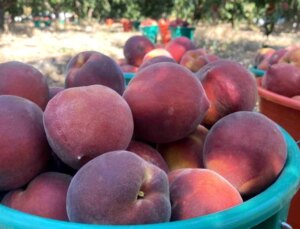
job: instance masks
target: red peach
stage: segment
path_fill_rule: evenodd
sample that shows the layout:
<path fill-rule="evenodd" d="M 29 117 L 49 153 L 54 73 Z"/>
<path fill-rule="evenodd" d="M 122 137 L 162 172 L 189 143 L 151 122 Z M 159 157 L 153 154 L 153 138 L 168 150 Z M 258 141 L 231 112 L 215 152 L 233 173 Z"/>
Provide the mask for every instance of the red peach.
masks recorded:
<path fill-rule="evenodd" d="M 265 189 L 275 181 L 283 168 L 287 157 L 287 147 L 283 136 L 277 124 L 261 113 L 246 111 L 241 111 L 227 115 L 214 124 L 207 135 L 204 147 L 204 163 L 205 167 L 214 171 L 221 175 L 237 188 L 242 195 L 249 197 L 257 194 Z"/>
<path fill-rule="evenodd" d="M 20 189 L 12 191 L 6 194 L 1 203 L 5 205 L 14 209 L 22 211 L 30 214 L 37 215 L 42 217 L 55 219 L 60 220 L 68 221 L 66 209 L 66 201 L 67 191 L 72 177 L 66 174 L 53 172 L 46 172 L 34 178 L 28 185 L 25 190 Z"/>
<path fill-rule="evenodd" d="M 101 53 L 94 51 L 85 51 L 79 53 L 70 60 L 67 66 L 65 84 L 66 88 L 83 86 L 87 86 L 97 84 L 103 85 L 111 88 L 120 94 L 122 94 L 125 88 L 125 80 L 122 72 L 120 68 L 115 61 L 111 58 Z"/>
<path fill-rule="evenodd" d="M 132 140 L 129 145 L 127 149 L 127 151 L 133 152 L 134 153 L 141 157 L 145 160 L 157 166 L 163 170 L 167 173 L 168 173 L 168 166 L 166 162 L 160 153 L 155 149 L 148 144 L 139 141 L 133 140 Z"/>
<path fill-rule="evenodd" d="M 243 202 L 241 196 L 234 186 L 227 181 L 224 177 L 213 171 L 206 169 L 191 169 L 181 169 L 175 170 L 169 173 L 170 195 L 172 206 L 172 221 L 188 219 L 222 211 L 231 208 L 240 204 Z"/>
<path fill-rule="evenodd" d="M 0 95 L 13 95 L 22 97 L 28 99 L 33 102 L 37 104 L 43 110 L 44 110 L 48 101 L 48 96 L 49 90 L 48 85 L 46 79 L 43 74 L 31 65 L 16 61 L 9 61 L 11 62 L 1 63 L 0 66 Z"/>
<path fill-rule="evenodd" d="M 185 52 L 189 50 L 196 49 L 196 48 L 195 44 L 188 38 L 183 36 L 182 37 L 178 37 L 173 39 L 167 44 L 166 49 L 166 50 L 170 52 L 173 57 L 177 62 L 178 63 L 180 63 L 180 61 Z"/>
<path fill-rule="evenodd" d="M 201 125 L 198 125 L 197 129 L 192 133 L 186 137 L 177 141 L 169 143 L 162 144 L 158 144 L 157 148 L 158 152 L 160 152 L 167 163 L 170 171 L 178 169 L 187 168 L 204 168 L 203 161 L 203 148 L 205 139 L 208 132 L 208 129 Z"/>
<path fill-rule="evenodd" d="M 192 72 L 180 65 L 172 63 L 163 62 L 151 65 L 138 72 L 134 78 L 130 82 L 123 95 L 132 110 L 134 121 L 134 131 L 136 138 L 154 143 L 165 143 L 178 140 L 190 134 L 198 125 L 202 120 L 205 115 L 209 105 L 206 95 L 201 84 L 193 74 Z"/>
<path fill-rule="evenodd" d="M 125 58 L 128 64 L 133 65 L 138 67 L 142 64 L 144 56 L 149 52 L 154 49 L 154 45 L 152 43 L 146 36 L 136 35 L 131 37 L 126 41 L 126 42 L 123 49 L 124 55 Z"/>

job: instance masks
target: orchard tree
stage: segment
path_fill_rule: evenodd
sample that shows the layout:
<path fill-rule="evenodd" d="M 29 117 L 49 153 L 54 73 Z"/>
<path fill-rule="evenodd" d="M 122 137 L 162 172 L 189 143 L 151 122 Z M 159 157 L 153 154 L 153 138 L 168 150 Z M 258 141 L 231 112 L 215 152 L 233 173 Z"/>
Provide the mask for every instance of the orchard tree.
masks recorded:
<path fill-rule="evenodd" d="M 0 31 L 4 31 L 4 19 L 5 21 L 4 15 L 7 9 L 9 9 L 11 7 L 16 4 L 17 0 L 0 0 Z"/>

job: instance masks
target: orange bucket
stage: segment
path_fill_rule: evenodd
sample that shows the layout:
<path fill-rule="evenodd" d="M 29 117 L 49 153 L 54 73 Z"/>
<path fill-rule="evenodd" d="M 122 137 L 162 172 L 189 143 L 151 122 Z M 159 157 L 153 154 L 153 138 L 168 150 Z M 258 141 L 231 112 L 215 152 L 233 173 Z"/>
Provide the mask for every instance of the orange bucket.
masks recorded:
<path fill-rule="evenodd" d="M 285 129 L 296 141 L 300 141 L 300 102 L 285 96 L 283 96 L 265 89 L 261 86 L 261 82 L 262 78 L 258 78 L 257 81 L 258 85 L 259 103 L 259 108 L 260 112 L 268 117 L 277 123 Z M 288 219 L 288 223 L 292 225 L 294 229 L 300 228 L 300 222 L 299 218 L 300 208 L 300 192 L 298 191 L 291 202 Z"/>

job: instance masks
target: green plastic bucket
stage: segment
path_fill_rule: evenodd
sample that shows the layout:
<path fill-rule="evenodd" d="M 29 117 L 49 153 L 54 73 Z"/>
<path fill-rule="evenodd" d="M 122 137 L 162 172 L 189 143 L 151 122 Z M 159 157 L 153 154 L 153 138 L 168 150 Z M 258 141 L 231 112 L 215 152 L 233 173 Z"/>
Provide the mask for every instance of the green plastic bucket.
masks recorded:
<path fill-rule="evenodd" d="M 251 73 L 253 73 L 256 77 L 260 77 L 264 76 L 265 72 L 264 70 L 259 69 L 256 67 L 250 67 L 249 69 Z"/>
<path fill-rule="evenodd" d="M 141 22 L 137 20 L 134 20 L 132 23 L 135 30 L 138 31 L 139 31 L 140 25 Z"/>
<path fill-rule="evenodd" d="M 183 36 L 187 37 L 191 40 L 194 40 L 194 34 L 195 28 L 193 27 L 182 27 L 178 26 L 180 27 L 170 27 L 171 31 L 171 36 L 173 40 L 174 38 Z"/>
<path fill-rule="evenodd" d="M 154 26 L 140 26 L 140 29 L 143 35 L 146 36 L 154 45 L 157 41 L 157 37 L 159 29 L 160 28 L 156 25 L 152 25 Z"/>
<path fill-rule="evenodd" d="M 0 205 L 0 228 L 3 229 L 187 229 L 246 229 L 250 228 L 259 229 L 281 229 L 283 224 L 286 219 L 290 202 L 292 198 L 299 188 L 300 182 L 300 155 L 298 146 L 289 134 L 284 130 L 282 130 L 288 147 L 288 157 L 287 162 L 280 176 L 268 189 L 256 196 L 233 208 L 220 212 L 187 220 L 157 224 L 121 226 L 105 225 L 91 225 L 66 222 L 48 219 L 20 212 Z"/>
<path fill-rule="evenodd" d="M 127 72 L 125 73 L 123 73 L 125 79 L 126 87 L 130 81 L 135 75 L 135 73 Z"/>

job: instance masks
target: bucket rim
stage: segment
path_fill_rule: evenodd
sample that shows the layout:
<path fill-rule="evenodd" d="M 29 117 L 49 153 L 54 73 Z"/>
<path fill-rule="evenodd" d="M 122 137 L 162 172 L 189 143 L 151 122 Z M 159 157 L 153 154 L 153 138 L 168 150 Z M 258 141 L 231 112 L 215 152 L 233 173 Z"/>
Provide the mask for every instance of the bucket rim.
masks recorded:
<path fill-rule="evenodd" d="M 228 228 L 235 229 L 242 228 L 251 223 L 250 227 L 257 225 L 273 215 L 288 204 L 299 188 L 300 186 L 300 152 L 296 143 L 288 133 L 284 129 L 280 127 L 282 133 L 287 144 L 287 150 L 288 156 L 284 168 L 276 181 L 264 191 L 254 197 L 235 207 L 219 212 L 195 218 L 185 220 L 162 223 L 141 225 L 96 225 L 68 222 L 44 218 L 19 211 L 0 204 L 0 225 L 2 224 L 10 228 L 35 229 L 41 228 L 72 229 L 140 229 L 144 228 L 149 229 L 159 229 L 168 228 L 172 229 L 185 228 L 193 229 L 210 228 L 219 229 Z M 285 192 L 282 188 L 284 183 Z"/>
<path fill-rule="evenodd" d="M 296 110 L 300 110 L 300 102 L 291 98 L 279 94 L 266 89 L 262 87 L 262 78 L 258 78 L 257 80 L 258 92 L 259 96 L 264 99 L 265 99 L 274 103 L 276 103 L 285 107 L 288 107 Z"/>

